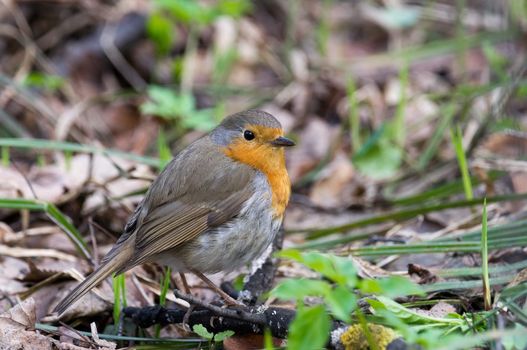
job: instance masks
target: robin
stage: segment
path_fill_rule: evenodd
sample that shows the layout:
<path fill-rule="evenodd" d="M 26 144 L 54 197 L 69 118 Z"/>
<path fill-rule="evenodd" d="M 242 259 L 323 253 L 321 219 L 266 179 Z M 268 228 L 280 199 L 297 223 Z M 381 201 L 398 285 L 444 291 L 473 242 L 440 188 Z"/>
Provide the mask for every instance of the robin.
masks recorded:
<path fill-rule="evenodd" d="M 154 262 L 169 266 L 180 273 L 192 272 L 221 294 L 226 301 L 231 304 L 235 301 L 208 280 L 204 273 L 229 272 L 244 265 L 261 255 L 272 242 L 280 227 L 290 195 L 290 181 L 285 165 L 284 147 L 294 146 L 294 142 L 285 137 L 280 123 L 270 114 L 257 110 L 250 110 L 226 117 L 216 128 L 181 151 L 165 168 L 154 181 L 126 225 L 122 234 L 110 251 L 102 260 L 100 266 L 55 307 L 54 311 L 60 315 L 71 305 L 110 275 L 122 273 L 140 264 Z"/>

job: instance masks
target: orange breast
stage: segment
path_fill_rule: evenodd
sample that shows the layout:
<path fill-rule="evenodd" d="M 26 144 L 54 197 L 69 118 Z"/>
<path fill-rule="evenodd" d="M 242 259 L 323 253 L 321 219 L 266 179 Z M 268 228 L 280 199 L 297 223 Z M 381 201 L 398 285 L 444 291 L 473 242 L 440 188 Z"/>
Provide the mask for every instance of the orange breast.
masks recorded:
<path fill-rule="evenodd" d="M 272 191 L 272 203 L 273 213 L 275 217 L 282 217 L 289 200 L 291 190 L 290 187 L 290 180 L 285 165 L 285 159 L 284 150 L 266 145 L 253 146 L 242 141 L 235 141 L 224 149 L 225 154 L 234 160 L 239 161 L 263 172 L 266 176 Z"/>

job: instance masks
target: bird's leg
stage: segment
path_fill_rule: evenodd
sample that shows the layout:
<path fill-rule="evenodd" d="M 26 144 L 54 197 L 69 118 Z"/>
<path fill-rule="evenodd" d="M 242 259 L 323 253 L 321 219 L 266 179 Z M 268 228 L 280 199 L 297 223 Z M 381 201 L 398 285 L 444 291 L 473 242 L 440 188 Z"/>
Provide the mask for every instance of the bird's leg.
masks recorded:
<path fill-rule="evenodd" d="M 198 277 L 217 293 L 223 298 L 227 305 L 232 306 L 243 306 L 243 304 L 237 301 L 230 296 L 222 290 L 203 274 L 200 272 L 196 270 L 191 270 L 191 272 L 195 274 Z"/>
<path fill-rule="evenodd" d="M 188 322 L 191 314 L 194 309 L 194 305 L 190 305 L 190 306 L 186 311 L 182 320 L 182 322 L 183 326 L 186 331 L 191 332 L 191 329 Z M 189 296 L 192 296 L 190 288 L 188 284 L 184 273 L 180 272 L 179 274 L 184 293 Z"/>
<path fill-rule="evenodd" d="M 179 274 L 183 287 L 185 293 L 189 295 L 191 295 L 190 287 L 189 286 L 185 277 L 184 273 L 180 272 Z"/>

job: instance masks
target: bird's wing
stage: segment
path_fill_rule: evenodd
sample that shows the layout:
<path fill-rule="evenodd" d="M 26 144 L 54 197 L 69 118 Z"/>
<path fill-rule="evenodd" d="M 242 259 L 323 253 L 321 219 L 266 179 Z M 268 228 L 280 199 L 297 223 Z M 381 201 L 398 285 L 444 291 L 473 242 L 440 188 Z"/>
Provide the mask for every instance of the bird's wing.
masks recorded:
<path fill-rule="evenodd" d="M 217 151 L 211 143 L 205 139 L 199 148 L 202 156 L 206 153 L 205 159 L 196 159 L 194 151 L 196 146 L 190 146 L 184 152 L 174 159 L 152 184 L 139 209 L 134 214 L 125 232 L 116 245 L 123 244 L 131 239 L 135 240 L 133 256 L 129 263 L 116 273 L 124 271 L 145 261 L 163 251 L 171 249 L 198 236 L 209 228 L 221 225 L 237 215 L 252 193 L 251 182 L 255 174 L 252 168 L 233 161 Z M 211 170 L 204 173 L 203 166 Z M 106 259 L 111 259 L 111 251 Z"/>
<path fill-rule="evenodd" d="M 213 205 L 209 203 L 201 205 L 187 205 L 180 202 L 172 202 L 155 209 L 149 217 L 145 221 L 139 230 L 137 236 L 134 256 L 132 264 L 137 265 L 142 263 L 161 252 L 171 249 L 198 236 L 212 227 L 220 225 L 226 222 L 238 214 L 243 204 L 250 196 L 250 191 L 239 191 L 226 199 Z"/>

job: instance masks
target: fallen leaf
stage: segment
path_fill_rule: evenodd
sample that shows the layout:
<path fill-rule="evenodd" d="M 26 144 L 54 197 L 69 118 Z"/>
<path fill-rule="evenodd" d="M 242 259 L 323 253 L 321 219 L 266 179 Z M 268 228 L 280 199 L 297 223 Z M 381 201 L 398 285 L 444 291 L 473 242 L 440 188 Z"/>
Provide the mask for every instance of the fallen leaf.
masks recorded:
<path fill-rule="evenodd" d="M 58 251 L 53 249 L 29 249 L 17 247 L 11 247 L 4 245 L 0 245 L 0 255 L 2 255 L 20 258 L 39 257 L 49 257 L 69 261 L 73 262 L 78 259 L 74 256 L 64 253 Z"/>
<path fill-rule="evenodd" d="M 337 136 L 339 129 L 338 127 L 333 127 L 318 118 L 313 117 L 310 122 L 301 133 L 298 138 L 300 140 L 296 146 L 288 152 L 288 166 L 290 178 L 293 183 L 306 173 L 311 170 L 326 156 L 330 149 L 332 142 Z"/>
<path fill-rule="evenodd" d="M 339 152 L 335 157 L 332 162 L 327 165 L 319 174 L 316 181 L 312 187 L 310 193 L 310 198 L 313 203 L 324 208 L 343 208 L 347 207 L 354 202 L 353 193 L 353 188 L 352 183 L 355 173 L 353 166 L 347 155 L 343 152 Z"/>
<path fill-rule="evenodd" d="M 30 298 L 15 306 L 0 315 L 0 349 L 41 350 L 48 349 L 52 350 L 52 344 L 48 337 L 44 336 L 33 331 L 36 322 L 35 311 L 35 299 Z"/>

